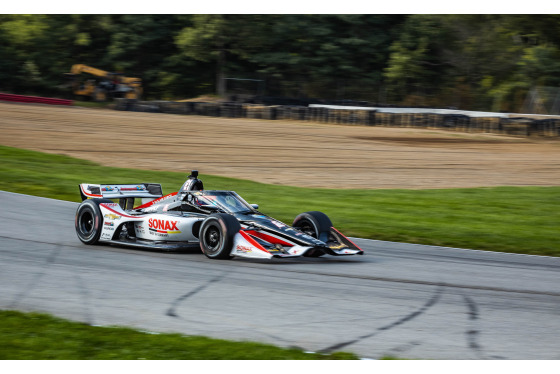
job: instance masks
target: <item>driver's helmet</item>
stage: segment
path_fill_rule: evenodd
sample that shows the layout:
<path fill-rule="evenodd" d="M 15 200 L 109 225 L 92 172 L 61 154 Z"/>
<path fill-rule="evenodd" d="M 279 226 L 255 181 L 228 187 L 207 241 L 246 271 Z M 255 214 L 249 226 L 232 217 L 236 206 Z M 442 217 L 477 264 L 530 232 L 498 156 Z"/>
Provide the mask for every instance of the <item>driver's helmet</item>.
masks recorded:
<path fill-rule="evenodd" d="M 181 191 L 198 191 L 203 190 L 203 184 L 202 180 L 198 179 L 198 171 L 194 170 L 193 170 L 190 175 L 189 175 L 187 180 L 183 185 L 181 189 Z"/>

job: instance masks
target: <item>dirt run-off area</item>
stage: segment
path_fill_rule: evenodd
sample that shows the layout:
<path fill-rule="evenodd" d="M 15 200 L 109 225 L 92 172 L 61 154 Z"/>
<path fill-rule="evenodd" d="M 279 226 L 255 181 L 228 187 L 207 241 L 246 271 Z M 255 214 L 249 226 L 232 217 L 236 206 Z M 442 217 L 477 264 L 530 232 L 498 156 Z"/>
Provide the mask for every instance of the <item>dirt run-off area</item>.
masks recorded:
<path fill-rule="evenodd" d="M 306 122 L 223 118 L 136 112 L 0 102 L 0 144 L 91 160 L 107 166 L 187 172 L 198 169 L 202 179 L 209 174 L 253 180 L 265 183 L 298 186 L 334 188 L 397 188 L 412 189 L 499 186 L 560 186 L 560 140 L 434 130 L 321 124 Z"/>

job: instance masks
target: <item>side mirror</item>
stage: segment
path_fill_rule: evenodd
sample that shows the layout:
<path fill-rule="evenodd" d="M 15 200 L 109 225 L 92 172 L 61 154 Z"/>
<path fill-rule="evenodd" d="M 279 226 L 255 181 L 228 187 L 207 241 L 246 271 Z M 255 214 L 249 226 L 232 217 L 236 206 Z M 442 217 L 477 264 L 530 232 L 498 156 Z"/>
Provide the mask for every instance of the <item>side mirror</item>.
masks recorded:
<path fill-rule="evenodd" d="M 251 207 L 256 210 L 260 207 L 259 206 L 258 204 L 250 204 Z"/>

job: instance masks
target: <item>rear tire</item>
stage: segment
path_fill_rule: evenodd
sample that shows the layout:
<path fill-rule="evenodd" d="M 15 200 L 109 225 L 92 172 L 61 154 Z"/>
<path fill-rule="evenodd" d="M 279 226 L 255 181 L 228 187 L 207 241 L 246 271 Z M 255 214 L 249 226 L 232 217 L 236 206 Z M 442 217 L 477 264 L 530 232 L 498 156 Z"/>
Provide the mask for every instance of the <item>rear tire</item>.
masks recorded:
<path fill-rule="evenodd" d="M 199 238 L 202 251 L 208 258 L 215 259 L 230 259 L 232 258 L 231 254 L 234 242 L 234 238 L 241 228 L 238 220 L 233 216 L 229 214 L 219 213 L 211 215 L 203 221 L 200 230 Z"/>
<path fill-rule="evenodd" d="M 93 245 L 97 243 L 101 234 L 103 221 L 100 209 L 98 205 L 101 203 L 112 203 L 112 201 L 107 199 L 90 199 L 88 200 L 84 200 L 79 206 L 76 213 L 75 222 L 75 227 L 78 238 L 84 243 L 88 245 Z"/>
<path fill-rule="evenodd" d="M 326 243 L 328 241 L 330 229 L 333 226 L 331 221 L 327 215 L 318 211 L 311 211 L 299 214 L 294 220 L 292 227 L 296 228 L 308 235 L 320 240 Z M 319 257 L 325 254 L 325 253 L 319 250 L 308 251 L 304 256 L 307 257 Z"/>

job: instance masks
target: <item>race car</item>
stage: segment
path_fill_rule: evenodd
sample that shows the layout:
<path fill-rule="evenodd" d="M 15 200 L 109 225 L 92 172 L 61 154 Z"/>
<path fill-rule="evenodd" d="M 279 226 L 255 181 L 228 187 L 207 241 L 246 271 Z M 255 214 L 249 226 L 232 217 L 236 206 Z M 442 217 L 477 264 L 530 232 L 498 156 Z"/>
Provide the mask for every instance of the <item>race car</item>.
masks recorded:
<path fill-rule="evenodd" d="M 76 212 L 75 225 L 77 236 L 85 244 L 110 244 L 172 251 L 187 248 L 200 248 L 207 257 L 213 259 L 230 259 L 234 257 L 257 258 L 263 259 L 298 257 L 319 257 L 326 254 L 337 256 L 362 255 L 364 251 L 334 228 L 328 216 L 318 211 L 305 212 L 298 215 L 291 226 L 258 212 L 258 204 L 249 204 L 234 191 L 214 190 L 204 190 L 203 183 L 198 177 L 198 171 L 193 170 L 179 191 L 163 196 L 161 184 L 151 183 L 125 184 L 79 184 L 82 201 Z M 133 207 L 135 199 L 141 199 L 142 205 Z"/>

